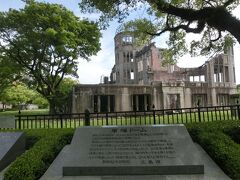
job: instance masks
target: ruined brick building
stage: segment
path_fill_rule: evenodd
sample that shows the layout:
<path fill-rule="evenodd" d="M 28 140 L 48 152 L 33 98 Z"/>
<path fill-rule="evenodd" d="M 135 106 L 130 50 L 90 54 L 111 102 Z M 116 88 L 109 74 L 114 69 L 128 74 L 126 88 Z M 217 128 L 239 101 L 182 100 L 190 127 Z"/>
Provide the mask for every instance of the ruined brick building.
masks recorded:
<path fill-rule="evenodd" d="M 140 48 L 135 47 L 133 41 L 133 37 L 123 32 L 118 32 L 114 38 L 115 44 L 115 63 L 110 76 L 110 81 L 106 78 L 104 84 L 90 85 L 86 85 L 80 84 L 74 87 L 73 91 L 72 108 L 72 113 L 83 112 L 87 107 L 92 112 L 136 111 L 149 110 L 153 108 L 158 109 L 162 109 L 185 108 L 197 106 L 197 102 L 202 106 L 226 105 L 230 103 L 231 95 L 236 94 L 236 89 L 235 70 L 233 48 L 231 47 L 226 48 L 225 52 L 216 56 L 210 60 L 205 62 L 202 66 L 195 68 L 180 68 L 176 65 L 163 65 L 162 49 L 157 48 L 153 42 Z"/>

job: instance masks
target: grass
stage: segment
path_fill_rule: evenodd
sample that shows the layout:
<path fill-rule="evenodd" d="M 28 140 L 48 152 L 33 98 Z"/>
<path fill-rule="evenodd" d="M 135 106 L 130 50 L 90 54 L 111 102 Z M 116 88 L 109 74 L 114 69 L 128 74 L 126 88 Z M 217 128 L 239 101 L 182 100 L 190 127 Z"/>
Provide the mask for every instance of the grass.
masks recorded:
<path fill-rule="evenodd" d="M 193 123 L 204 122 L 208 122 L 230 120 L 236 120 L 239 118 L 233 115 L 234 111 L 228 110 L 215 109 L 214 111 L 204 112 L 200 112 L 200 114 L 197 112 L 189 112 L 166 114 L 160 114 L 163 112 L 155 111 L 155 119 L 152 112 L 142 112 L 141 115 L 136 112 L 137 116 L 131 112 L 132 113 L 118 113 L 117 116 L 119 117 L 114 117 L 115 113 L 109 113 L 107 119 L 105 114 L 99 114 L 94 116 L 94 118 L 92 114 L 91 117 L 90 126 L 120 125 L 141 125 L 164 124 L 182 124 Z M 48 109 L 42 109 L 38 110 L 25 110 L 21 111 L 21 121 L 16 117 L 16 128 L 20 129 L 24 129 L 59 128 L 75 128 L 80 126 L 84 126 L 84 114 L 67 117 L 66 116 L 61 118 L 59 115 L 51 116 L 48 115 Z M 18 115 L 18 111 L 7 111 L 5 112 L 0 112 L 0 116 Z"/>
<path fill-rule="evenodd" d="M 101 114 L 101 117 L 91 117 L 90 125 L 93 126 L 117 125 L 141 125 L 164 124 L 182 124 L 193 123 L 204 122 L 224 121 L 229 120 L 237 120 L 237 117 L 232 115 L 231 110 L 219 111 L 201 112 L 199 114 L 196 112 L 187 112 L 179 114 L 170 114 L 166 115 L 156 114 L 154 120 L 152 113 L 145 114 L 145 116 L 136 116 L 129 114 L 128 116 L 122 115 L 123 116 L 114 117 L 108 116 L 108 118 L 103 114 Z M 22 129 L 50 128 L 75 128 L 80 126 L 84 126 L 84 115 L 78 116 L 65 117 L 61 118 L 59 115 L 53 116 L 46 115 L 44 116 L 22 116 L 20 123 L 17 118 L 17 128 Z"/>
<path fill-rule="evenodd" d="M 21 115 L 37 115 L 48 114 L 49 110 L 47 109 L 37 109 L 35 110 L 21 110 Z M 0 112 L 0 116 L 4 116 L 17 115 L 19 114 L 19 111 L 18 110 L 12 111 L 13 110 L 9 111 L 4 111 Z"/>

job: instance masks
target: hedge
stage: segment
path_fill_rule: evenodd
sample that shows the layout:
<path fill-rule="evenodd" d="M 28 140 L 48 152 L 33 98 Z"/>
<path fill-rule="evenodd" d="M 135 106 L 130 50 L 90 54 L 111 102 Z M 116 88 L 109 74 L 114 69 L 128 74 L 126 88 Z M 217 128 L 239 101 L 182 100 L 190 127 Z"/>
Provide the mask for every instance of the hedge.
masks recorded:
<path fill-rule="evenodd" d="M 30 180 L 39 179 L 44 173 L 52 162 L 63 147 L 71 141 L 74 129 L 68 129 L 62 130 L 58 129 L 54 130 L 53 129 L 49 130 L 26 130 L 27 138 L 27 145 L 29 148 L 32 144 L 32 147 L 15 160 L 7 170 L 4 175 L 4 180 Z M 33 145 L 35 141 L 36 143 Z"/>
<path fill-rule="evenodd" d="M 231 121 L 227 122 L 216 122 L 196 124 L 187 125 L 189 132 L 192 137 L 194 141 L 201 145 L 202 147 L 211 157 L 223 170 L 227 175 L 233 179 L 240 179 L 240 144 L 235 142 L 230 134 L 236 131 L 236 127 L 239 127 L 240 123 L 240 121 Z"/>
<path fill-rule="evenodd" d="M 70 143 L 74 130 L 72 129 L 53 129 L 49 130 L 25 130 L 27 139 L 27 151 L 14 161 L 4 175 L 4 179 L 9 180 L 30 180 L 39 179 L 44 173 L 60 151 L 66 144 Z M 240 125 L 240 121 L 217 121 L 219 122 L 200 123 L 186 124 L 188 130 L 194 141 L 200 144 L 211 157 L 224 171 L 227 175 L 233 179 L 240 179 L 240 145 L 237 140 L 239 140 Z"/>

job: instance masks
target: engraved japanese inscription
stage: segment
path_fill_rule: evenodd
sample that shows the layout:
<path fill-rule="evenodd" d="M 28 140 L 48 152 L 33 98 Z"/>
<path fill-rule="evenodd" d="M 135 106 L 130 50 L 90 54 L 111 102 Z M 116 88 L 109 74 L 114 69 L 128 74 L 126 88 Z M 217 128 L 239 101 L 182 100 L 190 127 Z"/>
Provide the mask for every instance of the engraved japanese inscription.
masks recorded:
<path fill-rule="evenodd" d="M 138 160 L 140 164 L 159 165 L 163 159 L 175 158 L 176 155 L 174 146 L 172 140 L 168 138 L 168 134 L 165 132 L 154 132 L 148 131 L 146 127 L 130 128 L 123 127 L 121 128 L 113 128 L 109 131 L 104 133 L 93 133 L 91 139 L 91 144 L 89 150 L 88 156 L 90 160 L 96 159 L 101 160 L 103 164 L 130 164 L 133 159 L 134 161 Z"/>
<path fill-rule="evenodd" d="M 63 176 L 84 175 L 139 175 L 146 174 L 152 175 L 167 174 L 187 174 L 204 173 L 204 167 L 198 158 L 189 152 L 195 152 L 195 147 L 186 129 L 183 125 L 155 125 L 153 126 L 132 126 L 90 127 L 85 127 L 77 129 L 72 140 L 68 160 L 63 167 Z"/>

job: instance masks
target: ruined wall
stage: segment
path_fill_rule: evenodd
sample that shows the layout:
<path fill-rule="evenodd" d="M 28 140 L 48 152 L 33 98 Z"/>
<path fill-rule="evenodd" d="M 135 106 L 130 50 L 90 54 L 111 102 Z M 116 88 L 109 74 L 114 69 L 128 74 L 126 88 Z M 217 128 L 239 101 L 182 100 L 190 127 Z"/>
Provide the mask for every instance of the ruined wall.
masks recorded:
<path fill-rule="evenodd" d="M 134 39 L 129 33 L 118 32 L 114 38 L 115 46 L 115 64 L 112 70 L 111 77 L 111 84 L 89 85 L 78 85 L 73 88 L 72 112 L 83 112 L 87 107 L 91 112 L 112 111 L 120 111 L 149 110 L 154 103 L 155 109 L 178 108 L 187 108 L 194 107 L 198 105 L 203 106 L 212 106 L 229 104 L 229 97 L 236 93 L 234 56 L 232 47 L 226 48 L 225 54 L 220 54 L 206 62 L 201 66 L 194 68 L 180 68 L 176 65 L 169 65 L 163 66 L 162 49 L 157 48 L 153 42 L 141 48 L 134 47 Z"/>
<path fill-rule="evenodd" d="M 74 106 L 73 113 L 85 112 L 84 111 L 86 108 L 90 110 L 90 112 L 100 112 L 103 110 L 101 102 L 105 99 L 105 104 L 109 104 L 105 110 L 109 112 L 114 111 L 132 111 L 136 110 L 138 111 L 147 110 L 151 110 L 154 104 L 155 109 L 178 108 L 182 108 L 186 107 L 186 102 L 185 85 L 183 82 L 173 83 L 157 83 L 153 85 L 121 85 L 111 84 L 103 85 L 105 84 L 97 85 L 78 85 L 74 87 L 73 102 Z M 111 109 L 111 103 L 109 100 L 110 96 L 114 96 L 114 100 L 112 101 L 114 108 Z M 174 100 L 179 103 L 171 105 L 174 98 L 178 98 Z M 97 104 L 94 102 L 98 102 Z"/>
<path fill-rule="evenodd" d="M 130 34 L 124 33 L 121 32 L 116 35 L 114 39 L 115 45 L 115 65 L 111 76 L 116 78 L 112 78 L 113 82 L 117 84 L 133 84 L 135 83 L 135 79 L 133 75 L 134 73 L 135 75 L 136 67 L 134 60 L 134 59 L 136 48 L 133 44 L 134 40 L 134 39 Z"/>
<path fill-rule="evenodd" d="M 114 96 L 114 111 L 132 111 L 134 110 L 133 103 L 133 95 L 140 96 L 138 97 L 142 96 L 145 100 L 143 100 L 144 104 L 136 104 L 138 105 L 137 109 L 135 110 L 139 110 L 138 107 L 143 106 L 144 106 L 145 110 L 147 110 L 147 106 L 151 106 L 153 101 L 160 102 L 159 99 L 154 99 L 160 94 L 158 91 L 159 88 L 157 88 L 150 86 L 128 85 L 119 85 L 111 84 L 105 85 L 101 84 L 103 85 L 78 85 L 74 87 L 73 104 L 74 104 L 73 113 L 76 113 L 83 112 L 86 108 L 90 110 L 90 112 L 95 112 L 96 110 L 97 109 L 97 113 L 101 111 L 101 106 L 104 104 L 101 104 L 101 98 L 105 96 Z M 95 106 L 94 101 L 96 101 L 96 97 L 98 100 L 97 108 Z M 146 97 L 152 97 L 148 100 L 151 102 L 146 101 Z M 107 111 L 110 112 L 110 106 L 108 105 Z M 153 97 L 153 92 L 158 95 L 154 96 Z M 160 108 L 159 107 L 156 103 L 156 108 Z M 109 99 L 108 102 L 109 104 Z"/>

